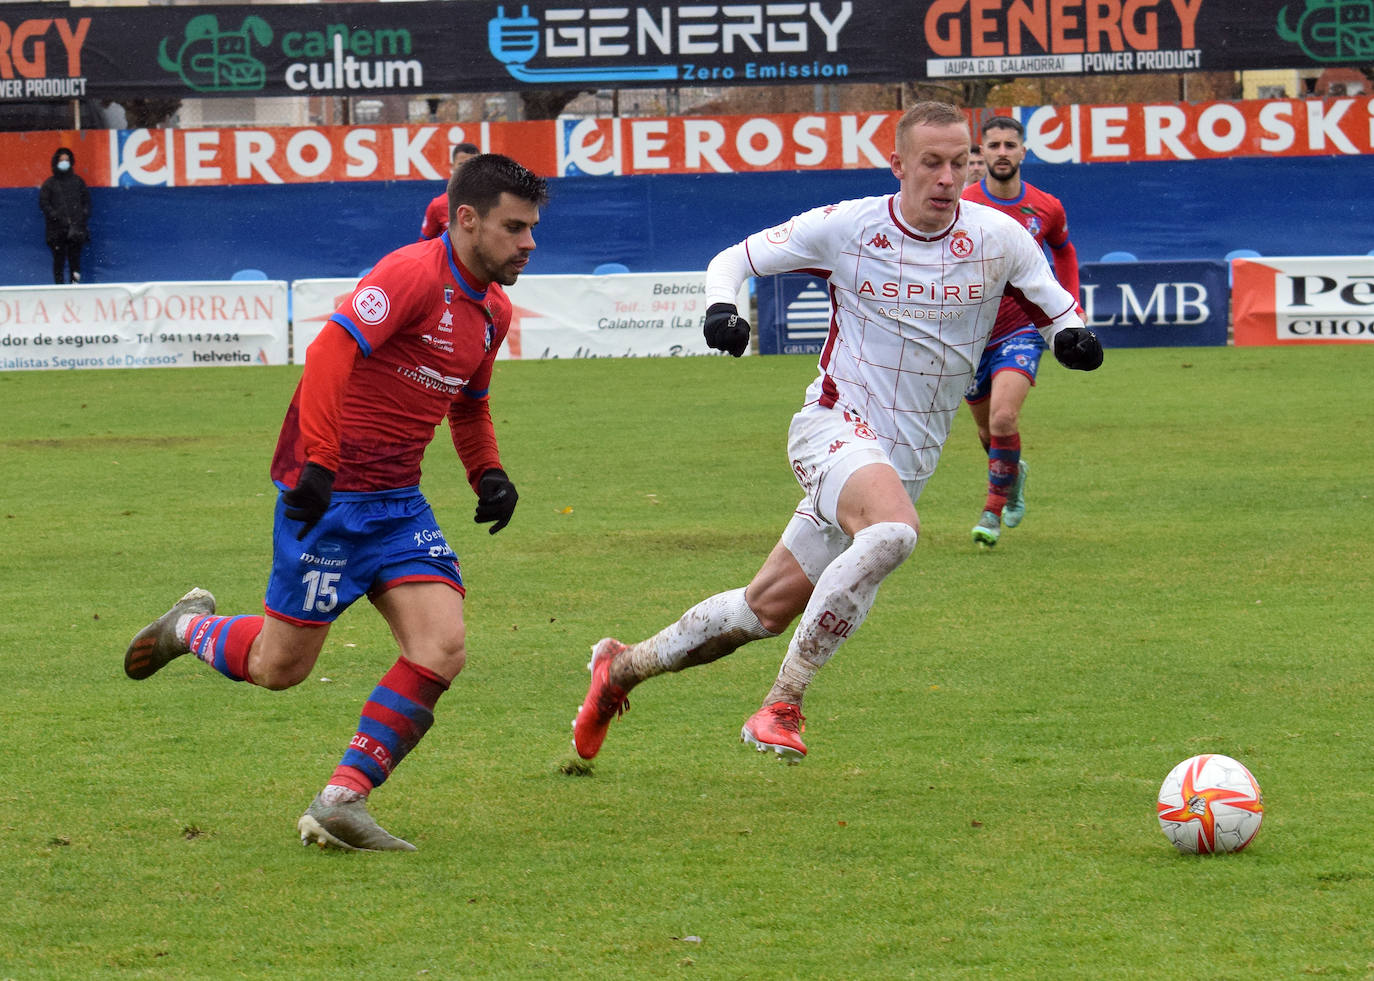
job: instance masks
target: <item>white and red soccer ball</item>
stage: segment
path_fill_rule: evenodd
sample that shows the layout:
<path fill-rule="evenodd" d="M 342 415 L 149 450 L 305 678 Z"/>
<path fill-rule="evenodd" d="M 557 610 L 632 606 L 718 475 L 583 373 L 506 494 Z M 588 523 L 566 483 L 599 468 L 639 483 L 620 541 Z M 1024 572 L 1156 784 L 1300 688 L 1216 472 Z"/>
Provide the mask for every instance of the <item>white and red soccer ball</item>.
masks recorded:
<path fill-rule="evenodd" d="M 1172 769 L 1161 786 L 1157 803 L 1157 813 L 1162 830 L 1179 851 L 1191 854 L 1239 852 L 1253 840 L 1261 825 L 1264 812 L 1263 797 L 1257 781 L 1245 766 L 1233 758 L 1218 754 L 1203 754 L 1184 760 Z"/>

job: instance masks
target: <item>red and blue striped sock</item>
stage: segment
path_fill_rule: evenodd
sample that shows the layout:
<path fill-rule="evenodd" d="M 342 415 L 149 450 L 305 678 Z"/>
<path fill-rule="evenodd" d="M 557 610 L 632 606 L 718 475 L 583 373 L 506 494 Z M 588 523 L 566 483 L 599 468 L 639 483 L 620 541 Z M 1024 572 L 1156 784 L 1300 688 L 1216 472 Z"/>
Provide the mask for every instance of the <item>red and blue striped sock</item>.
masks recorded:
<path fill-rule="evenodd" d="M 1008 494 L 1017 476 L 1021 452 L 1021 440 L 1018 432 L 1008 436 L 991 436 L 991 445 L 988 451 L 988 492 L 984 510 L 991 511 L 1000 517 L 1005 506 Z"/>
<path fill-rule="evenodd" d="M 401 656 L 382 678 L 363 708 L 358 729 L 329 783 L 352 789 L 364 796 L 385 781 L 392 771 L 423 737 L 433 723 L 433 711 L 438 699 L 450 685 L 435 673 Z"/>
<path fill-rule="evenodd" d="M 235 616 L 202 615 L 191 618 L 187 625 L 186 641 L 193 654 L 231 680 L 253 682 L 247 671 L 248 656 L 254 641 L 263 628 L 264 620 L 262 616 L 239 615 Z"/>

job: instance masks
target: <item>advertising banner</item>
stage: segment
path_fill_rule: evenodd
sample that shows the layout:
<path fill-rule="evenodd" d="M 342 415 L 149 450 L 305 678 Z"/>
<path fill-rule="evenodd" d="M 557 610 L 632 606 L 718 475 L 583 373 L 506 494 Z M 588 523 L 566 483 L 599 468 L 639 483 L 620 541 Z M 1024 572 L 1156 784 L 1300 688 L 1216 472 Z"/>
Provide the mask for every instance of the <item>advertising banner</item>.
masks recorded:
<path fill-rule="evenodd" d="M 853 170 L 888 171 L 899 111 L 652 118 L 603 118 L 432 125 L 103 130 L 61 133 L 0 133 L 0 187 L 36 187 L 51 174 L 51 154 L 59 144 L 75 150 L 78 172 L 92 186 L 165 187 L 297 184 L 322 182 L 445 180 L 453 144 L 473 141 L 485 152 L 506 153 L 545 177 Z M 982 111 L 1013 116 L 1024 122 L 1029 163 L 1176 161 L 1245 157 L 1359 155 L 1374 154 L 1374 95 L 1325 99 L 1281 99 L 1234 102 L 1018 107 Z M 969 111 L 971 130 L 982 116 Z"/>
<path fill-rule="evenodd" d="M 107 6 L 18 3 L 0 4 L 0 100 L 147 97 L 414 94 L 503 91 L 531 88 L 579 89 L 845 82 L 886 83 L 924 79 L 1244 70 L 1369 63 L 1374 46 L 1369 0 L 1028 0 L 937 0 L 917 5 L 880 0 L 822 0 L 806 3 L 684 4 L 664 1 L 624 4 L 614 0 L 491 2 L 462 2 Z"/>
<path fill-rule="evenodd" d="M 315 278 L 293 280 L 291 285 L 292 329 L 291 362 L 297 364 L 305 364 L 307 348 L 316 338 L 333 313 L 353 292 L 359 282 L 356 278 Z"/>
<path fill-rule="evenodd" d="M 1107 347 L 1226 346 L 1228 339 L 1228 269 L 1221 261 L 1180 261 L 1176 262 L 1090 263 L 1080 265 L 1080 294 L 1085 322 Z"/>
<path fill-rule="evenodd" d="M 571 358 L 681 356 L 718 354 L 705 346 L 701 331 L 706 305 L 704 301 L 704 272 L 685 273 L 586 275 L 524 275 L 507 290 L 513 305 L 512 326 L 497 358 L 501 360 Z M 293 282 L 293 361 L 304 364 L 306 350 L 333 313 L 356 287 L 357 279 L 306 279 Z M 740 292 L 740 310 L 747 310 L 747 287 Z"/>
<path fill-rule="evenodd" d="M 1269 257 L 1233 260 L 1233 286 L 1232 297 L 1235 344 L 1240 345 L 1270 345 L 1374 342 L 1374 256 L 1321 256 L 1317 257 Z"/>
<path fill-rule="evenodd" d="M 830 309 L 828 285 L 824 279 L 806 274 L 790 273 L 756 278 L 757 330 L 760 354 L 798 354 L 819 355 L 829 334 Z"/>
<path fill-rule="evenodd" d="M 173 282 L 0 288 L 0 370 L 37 370 L 174 366 L 287 364 L 286 282 L 280 281 L 249 282 Z"/>
<path fill-rule="evenodd" d="M 523 276 L 507 290 L 515 309 L 513 321 L 503 349 L 510 358 L 527 360 L 561 358 L 689 356 L 720 354 L 707 347 L 701 333 L 706 309 L 704 272 L 636 273 L 595 276 L 563 275 Z M 741 311 L 749 310 L 747 285 L 740 290 L 736 303 Z"/>
<path fill-rule="evenodd" d="M 1089 263 L 1080 267 L 1080 282 L 1085 321 L 1108 347 L 1202 346 L 1227 344 L 1228 289 L 1226 264 L 1213 261 L 1112 263 Z M 830 311 L 826 281 L 806 274 L 788 274 L 757 279 L 759 353 L 819 355 L 828 337 Z"/>

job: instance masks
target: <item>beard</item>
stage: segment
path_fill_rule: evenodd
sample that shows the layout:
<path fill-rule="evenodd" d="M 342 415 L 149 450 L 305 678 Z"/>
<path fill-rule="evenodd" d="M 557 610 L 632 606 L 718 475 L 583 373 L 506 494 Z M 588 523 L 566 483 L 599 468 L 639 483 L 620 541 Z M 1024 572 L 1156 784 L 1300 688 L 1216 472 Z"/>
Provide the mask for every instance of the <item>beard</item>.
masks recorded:
<path fill-rule="evenodd" d="M 479 240 L 474 246 L 473 255 L 474 267 L 473 272 L 487 282 L 496 282 L 504 286 L 514 285 L 521 271 L 512 264 L 522 257 L 521 253 L 497 255 L 487 247 L 486 243 Z"/>
<path fill-rule="evenodd" d="M 988 164 L 987 172 L 999 180 L 1004 181 L 1009 180 L 1017 176 L 1019 172 L 1020 163 L 999 163 Z"/>

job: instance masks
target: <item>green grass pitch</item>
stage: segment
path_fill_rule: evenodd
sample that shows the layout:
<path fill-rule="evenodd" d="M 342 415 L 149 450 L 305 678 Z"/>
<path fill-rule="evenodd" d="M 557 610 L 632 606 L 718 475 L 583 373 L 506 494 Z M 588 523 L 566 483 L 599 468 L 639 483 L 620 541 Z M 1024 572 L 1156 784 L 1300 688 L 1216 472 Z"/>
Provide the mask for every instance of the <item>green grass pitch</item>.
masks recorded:
<path fill-rule="evenodd" d="M 287 693 L 231 684 L 188 657 L 143 684 L 123 678 L 120 659 L 131 635 L 193 584 L 214 590 L 223 612 L 259 612 L 268 567 L 272 497 L 266 466 L 298 369 L 261 368 L 0 374 L 0 693 L 0 979 L 928 978 L 933 979 L 1374 977 L 1374 852 L 1369 848 L 1374 771 L 1371 503 L 1374 346 L 1304 348 L 1109 350 L 1103 370 L 1086 376 L 1047 362 L 1023 418 L 1024 454 L 1033 467 L 1026 520 L 989 552 L 970 543 L 984 492 L 984 459 L 965 411 L 919 507 L 923 529 L 914 557 L 885 583 L 871 617 L 818 677 L 806 704 L 809 759 L 793 768 L 745 749 L 737 733 L 774 678 L 786 638 L 756 643 L 713 665 L 643 684 L 593 766 L 570 773 L 569 724 L 585 691 L 587 650 L 602 635 L 641 640 L 708 593 L 748 581 L 799 497 L 785 457 L 784 430 L 815 365 L 804 357 L 502 363 L 492 387 L 493 416 L 521 501 L 512 525 L 494 538 L 470 521 L 474 502 L 442 431 L 428 454 L 424 486 L 464 564 L 470 663 L 440 703 L 435 728 L 372 802 L 382 824 L 419 845 L 417 854 L 347 855 L 299 847 L 293 823 L 343 753 L 363 700 L 396 655 L 383 621 L 362 602 L 336 623 L 313 677 Z M 1156 790 L 1175 762 L 1211 750 L 1245 761 L 1266 791 L 1266 823 L 1247 852 L 1199 860 L 1174 853 L 1153 817 Z"/>

